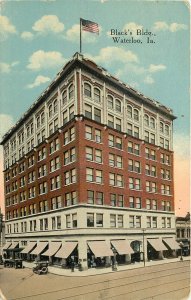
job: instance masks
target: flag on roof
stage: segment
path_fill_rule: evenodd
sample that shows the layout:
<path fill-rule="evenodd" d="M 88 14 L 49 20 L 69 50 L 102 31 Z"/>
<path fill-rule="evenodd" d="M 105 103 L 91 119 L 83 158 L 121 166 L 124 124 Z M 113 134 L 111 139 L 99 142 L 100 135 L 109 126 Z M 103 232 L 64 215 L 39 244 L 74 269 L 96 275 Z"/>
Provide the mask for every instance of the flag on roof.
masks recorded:
<path fill-rule="evenodd" d="M 99 34 L 99 27 L 97 23 L 87 20 L 83 19 L 81 19 L 82 29 L 82 30 L 90 32 Z"/>

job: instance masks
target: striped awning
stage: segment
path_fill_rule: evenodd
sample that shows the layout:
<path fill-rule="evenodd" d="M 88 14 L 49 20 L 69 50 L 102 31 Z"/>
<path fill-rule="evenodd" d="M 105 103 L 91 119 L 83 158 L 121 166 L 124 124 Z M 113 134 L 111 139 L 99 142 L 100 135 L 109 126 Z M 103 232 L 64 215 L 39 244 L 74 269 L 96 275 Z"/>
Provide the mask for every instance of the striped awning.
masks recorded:
<path fill-rule="evenodd" d="M 13 242 L 12 242 L 11 246 L 7 249 L 12 250 L 16 248 L 19 244 L 19 242 L 15 242 L 17 241 Z"/>
<path fill-rule="evenodd" d="M 2 250 L 6 250 L 11 246 L 12 242 L 7 242 L 3 248 L 2 249 Z"/>
<path fill-rule="evenodd" d="M 45 256 L 50 256 L 48 257 L 55 255 L 58 250 L 59 250 L 61 246 L 61 242 L 50 242 L 49 245 L 49 249 L 45 252 L 42 254 Z"/>
<path fill-rule="evenodd" d="M 161 240 L 158 238 L 154 239 L 147 239 L 147 240 L 152 247 L 157 251 L 161 251 L 168 250 L 166 246 L 163 244 L 162 240 Z"/>
<path fill-rule="evenodd" d="M 111 242 L 114 247 L 117 251 L 119 255 L 130 254 L 134 253 L 133 249 L 131 248 L 130 243 L 128 240 L 112 240 Z"/>
<path fill-rule="evenodd" d="M 94 253 L 95 257 L 99 257 L 114 256 L 114 254 L 110 248 L 110 246 L 105 242 L 107 241 L 90 241 L 92 242 L 88 242 L 88 245 L 93 253 Z"/>
<path fill-rule="evenodd" d="M 39 242 L 37 243 L 37 247 L 35 247 L 35 248 L 30 254 L 34 255 L 38 255 L 41 254 L 48 244 L 48 242 Z"/>
<path fill-rule="evenodd" d="M 77 245 L 79 243 L 75 242 L 64 242 L 62 245 L 62 246 L 59 251 L 55 254 L 55 257 L 60 258 L 66 258 L 64 259 L 68 258 L 68 257 L 73 251 Z"/>
<path fill-rule="evenodd" d="M 181 249 L 181 248 L 177 241 L 176 241 L 174 237 L 170 238 L 163 238 L 163 243 L 164 241 L 166 245 L 167 244 L 171 250 Z"/>
<path fill-rule="evenodd" d="M 35 246 L 36 246 L 37 242 L 29 242 L 28 245 L 19 253 L 26 254 L 27 254 L 31 252 Z"/>

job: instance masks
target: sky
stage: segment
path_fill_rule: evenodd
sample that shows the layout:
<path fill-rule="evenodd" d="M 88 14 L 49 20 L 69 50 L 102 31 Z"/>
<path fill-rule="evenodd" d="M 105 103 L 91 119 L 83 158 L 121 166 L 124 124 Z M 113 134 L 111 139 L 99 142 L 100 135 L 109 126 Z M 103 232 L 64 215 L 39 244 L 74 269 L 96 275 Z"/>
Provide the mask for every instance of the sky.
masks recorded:
<path fill-rule="evenodd" d="M 106 68 L 109 72 L 147 96 L 160 102 L 166 106 L 172 108 L 177 118 L 174 122 L 174 153 L 175 160 L 174 165 L 176 215 L 184 216 L 189 209 L 190 191 L 189 187 L 190 175 L 189 171 L 190 157 L 189 137 L 190 133 L 190 89 L 189 85 L 190 73 L 190 29 L 189 4 L 185 1 L 171 1 L 87 0 L 24 0 L 6 1 L 0 0 L 0 138 L 21 116 L 45 89 L 63 66 L 74 54 L 80 50 L 80 18 L 93 21 L 99 25 L 99 35 L 94 33 L 82 32 L 82 54 L 94 60 L 99 65 Z M 0 152 L 0 202 L 3 210 L 3 169 L 2 146 Z M 126 35 L 120 35 L 121 31 Z"/>

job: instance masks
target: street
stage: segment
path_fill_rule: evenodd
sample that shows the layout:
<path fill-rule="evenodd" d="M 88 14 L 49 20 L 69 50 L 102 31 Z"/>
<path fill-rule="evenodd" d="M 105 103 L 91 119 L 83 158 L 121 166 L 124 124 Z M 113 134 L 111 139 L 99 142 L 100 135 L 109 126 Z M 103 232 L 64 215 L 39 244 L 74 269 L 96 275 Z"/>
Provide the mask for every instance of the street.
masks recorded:
<path fill-rule="evenodd" d="M 176 262 L 170 262 L 166 264 L 147 266 L 149 267 L 115 272 L 101 275 L 95 275 L 83 277 L 74 277 L 60 276 L 52 274 L 42 275 L 33 274 L 31 269 L 14 269 L 0 267 L 0 285 L 3 293 L 7 300 L 15 300 L 19 299 L 28 300 L 59 300 L 63 299 L 78 300 L 83 300 L 87 299 L 94 300 L 102 299 L 133 300 L 148 300 L 152 299 L 157 300 L 171 300 L 169 299 L 177 300 L 188 299 L 190 284 L 190 272 L 189 261 L 180 261 Z"/>

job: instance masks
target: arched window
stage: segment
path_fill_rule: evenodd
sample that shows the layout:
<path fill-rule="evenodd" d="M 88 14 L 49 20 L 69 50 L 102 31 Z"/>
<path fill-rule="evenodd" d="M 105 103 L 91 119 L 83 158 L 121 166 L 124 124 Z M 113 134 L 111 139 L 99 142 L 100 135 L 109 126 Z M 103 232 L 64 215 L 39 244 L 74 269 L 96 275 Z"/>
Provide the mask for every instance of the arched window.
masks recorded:
<path fill-rule="evenodd" d="M 160 122 L 160 132 L 163 133 L 164 131 L 164 126 L 163 122 Z"/>
<path fill-rule="evenodd" d="M 134 120 L 139 121 L 139 111 L 136 109 L 135 108 L 133 113 L 134 117 Z"/>
<path fill-rule="evenodd" d="M 57 99 L 55 100 L 53 106 L 54 104 L 54 112 L 55 114 L 58 110 L 58 100 Z"/>
<path fill-rule="evenodd" d="M 45 120 L 45 115 L 43 111 L 41 114 L 41 124 L 44 124 Z"/>
<path fill-rule="evenodd" d="M 91 90 L 91 85 L 87 83 L 85 83 L 84 86 L 84 93 L 86 96 L 91 98 L 92 95 Z"/>
<path fill-rule="evenodd" d="M 52 117 L 53 113 L 52 107 L 52 103 L 49 107 L 49 117 Z"/>
<path fill-rule="evenodd" d="M 114 107 L 114 101 L 112 96 L 110 95 L 107 96 L 108 102 L 108 108 L 113 109 Z"/>
<path fill-rule="evenodd" d="M 132 108 L 129 104 L 127 107 L 127 114 L 128 118 L 132 118 Z"/>
<path fill-rule="evenodd" d="M 121 101 L 117 99 L 115 101 L 115 109 L 117 112 L 121 112 Z"/>
<path fill-rule="evenodd" d="M 69 99 L 70 101 L 73 97 L 74 93 L 74 88 L 73 84 L 71 84 L 68 89 L 69 93 Z"/>
<path fill-rule="evenodd" d="M 165 125 L 165 134 L 168 135 L 169 135 L 169 126 L 167 125 Z"/>
<path fill-rule="evenodd" d="M 149 126 L 149 117 L 146 113 L 144 116 L 144 124 L 147 126 Z"/>
<path fill-rule="evenodd" d="M 150 126 L 151 128 L 155 128 L 155 120 L 152 116 L 150 119 Z"/>
<path fill-rule="evenodd" d="M 67 90 L 64 90 L 62 94 L 62 102 L 64 106 L 67 102 Z"/>
<path fill-rule="evenodd" d="M 37 128 L 41 127 L 40 126 L 40 116 L 38 116 L 36 120 Z"/>
<path fill-rule="evenodd" d="M 101 100 L 101 94 L 99 89 L 98 88 L 94 88 L 94 100 L 98 102 L 102 101 Z"/>

